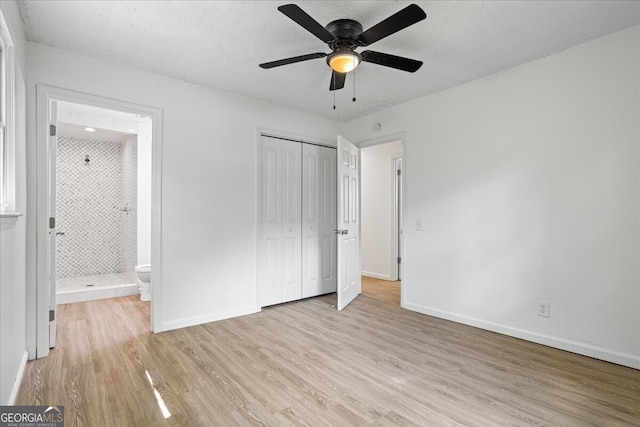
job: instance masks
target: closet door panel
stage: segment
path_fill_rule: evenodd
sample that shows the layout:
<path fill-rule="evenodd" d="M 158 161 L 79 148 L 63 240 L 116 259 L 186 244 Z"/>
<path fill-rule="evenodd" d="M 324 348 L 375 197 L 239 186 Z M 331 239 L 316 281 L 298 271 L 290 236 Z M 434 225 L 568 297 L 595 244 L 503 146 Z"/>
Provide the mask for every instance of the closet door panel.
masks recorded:
<path fill-rule="evenodd" d="M 303 151 L 303 217 L 306 224 L 313 225 L 317 224 L 318 210 L 318 182 L 317 178 L 318 174 L 318 147 L 306 144 L 303 144 Z"/>
<path fill-rule="evenodd" d="M 336 238 L 334 232 L 336 225 L 336 180 L 336 153 L 334 149 L 306 144 L 303 147 L 303 238 L 306 243 L 303 254 L 303 297 L 310 297 L 336 291 Z"/>
<path fill-rule="evenodd" d="M 313 294 L 318 278 L 318 261 L 319 257 L 318 250 L 318 238 L 315 236 L 307 236 L 305 239 L 306 245 L 303 249 L 303 297 L 307 297 Z M 308 288 L 305 292 L 305 287 Z"/>
<path fill-rule="evenodd" d="M 324 235 L 326 236 L 322 236 L 322 246 L 321 244 L 322 256 L 321 279 L 324 282 L 333 282 L 327 285 L 327 292 L 335 292 L 336 280 L 336 240 L 335 235 L 331 236 Z"/>
<path fill-rule="evenodd" d="M 282 141 L 282 156 L 283 160 L 282 181 L 282 187 L 284 192 L 283 203 L 283 210 L 282 233 L 284 246 L 282 263 L 284 271 L 282 294 L 282 303 L 302 298 L 302 184 L 301 180 L 302 172 L 302 148 L 300 143 L 289 141 Z"/>
<path fill-rule="evenodd" d="M 306 144 L 303 147 L 303 238 L 307 245 L 303 249 L 303 297 L 307 297 L 318 294 L 318 262 L 319 258 L 318 249 L 318 183 L 317 179 L 318 171 L 318 147 Z"/>
<path fill-rule="evenodd" d="M 271 297 L 270 299 L 271 303 L 275 303 L 280 300 L 281 290 L 281 279 L 282 273 L 279 262 L 282 257 L 281 252 L 280 238 L 271 238 L 265 240 L 266 258 L 266 267 L 265 282 L 267 295 Z"/>
<path fill-rule="evenodd" d="M 261 178 L 262 192 L 261 220 L 262 232 L 261 244 L 263 253 L 260 266 L 261 276 L 260 292 L 259 297 L 261 306 L 276 304 L 281 302 L 282 296 L 282 281 L 283 275 L 282 260 L 283 256 L 282 247 L 282 145 L 280 141 L 272 138 L 263 138 L 262 153 L 262 174 Z"/>
<path fill-rule="evenodd" d="M 320 281 L 319 285 L 321 294 L 333 292 L 337 291 L 337 239 L 334 231 L 337 227 L 337 186 L 336 179 L 337 175 L 336 168 L 336 150 L 324 147 L 320 147 L 320 153 L 319 157 L 320 163 L 318 178 L 319 184 L 319 240 L 322 246 L 320 250 L 321 257 L 320 264 L 321 269 L 320 274 Z"/>
<path fill-rule="evenodd" d="M 303 191 L 302 195 L 303 199 L 303 206 L 302 213 L 303 221 L 302 228 L 304 245 L 303 250 L 303 277 L 302 290 L 303 298 L 319 295 L 320 291 L 319 274 L 319 228 L 318 213 L 319 189 L 318 185 L 319 147 L 307 144 L 303 144 L 303 164 L 302 179 Z"/>

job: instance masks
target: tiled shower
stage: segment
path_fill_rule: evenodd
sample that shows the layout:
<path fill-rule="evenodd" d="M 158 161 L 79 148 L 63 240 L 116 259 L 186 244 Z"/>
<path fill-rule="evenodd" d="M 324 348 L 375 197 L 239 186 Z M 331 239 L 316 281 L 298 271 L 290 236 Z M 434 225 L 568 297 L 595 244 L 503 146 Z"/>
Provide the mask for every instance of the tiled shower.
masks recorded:
<path fill-rule="evenodd" d="M 135 135 L 123 137 L 121 142 L 66 136 L 61 133 L 57 140 L 56 173 L 56 273 L 57 303 L 64 303 L 135 294 L 138 290 L 134 268 L 136 264 L 136 185 L 137 145 Z"/>

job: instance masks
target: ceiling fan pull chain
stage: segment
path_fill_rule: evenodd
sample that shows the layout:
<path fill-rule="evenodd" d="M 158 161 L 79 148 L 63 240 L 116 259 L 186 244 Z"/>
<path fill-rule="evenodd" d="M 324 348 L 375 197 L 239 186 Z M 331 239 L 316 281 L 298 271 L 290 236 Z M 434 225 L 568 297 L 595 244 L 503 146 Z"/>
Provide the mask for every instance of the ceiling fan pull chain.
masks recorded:
<path fill-rule="evenodd" d="M 353 86 L 353 96 L 352 101 L 355 102 L 356 102 L 356 96 L 355 91 L 356 93 L 356 73 L 354 69 L 353 74 L 353 81 L 354 79 Z"/>
<path fill-rule="evenodd" d="M 333 110 L 337 109 L 336 108 L 336 90 L 333 90 Z M 333 84 L 335 88 L 335 86 L 336 76 L 335 71 L 333 74 L 332 72 Z"/>

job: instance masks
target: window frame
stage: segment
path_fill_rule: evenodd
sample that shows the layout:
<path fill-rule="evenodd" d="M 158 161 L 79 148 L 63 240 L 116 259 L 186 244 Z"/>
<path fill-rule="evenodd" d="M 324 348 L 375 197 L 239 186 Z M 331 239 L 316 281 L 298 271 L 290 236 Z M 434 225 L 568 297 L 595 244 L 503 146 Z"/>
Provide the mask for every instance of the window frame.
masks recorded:
<path fill-rule="evenodd" d="M 0 141 L 0 213 L 13 213 L 16 209 L 15 180 L 15 88 L 15 69 L 14 44 L 3 13 L 0 11 L 0 104 L 0 131 L 2 139 Z"/>

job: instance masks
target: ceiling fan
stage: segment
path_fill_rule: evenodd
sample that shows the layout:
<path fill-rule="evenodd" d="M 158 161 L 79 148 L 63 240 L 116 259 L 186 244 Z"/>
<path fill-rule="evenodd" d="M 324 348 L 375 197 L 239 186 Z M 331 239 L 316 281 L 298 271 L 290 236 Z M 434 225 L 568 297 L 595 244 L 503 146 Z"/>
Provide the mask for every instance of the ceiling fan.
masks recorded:
<path fill-rule="evenodd" d="M 332 53 L 317 52 L 260 64 L 260 68 L 267 69 L 308 60 L 326 57 L 326 62 L 332 70 L 330 87 L 331 91 L 343 89 L 347 73 L 354 70 L 361 62 L 368 62 L 408 72 L 415 72 L 423 65 L 422 61 L 407 58 L 369 50 L 359 53 L 355 51 L 357 48 L 367 46 L 414 24 L 426 18 L 426 14 L 420 7 L 415 4 L 410 5 L 365 31 L 360 23 L 351 19 L 340 19 L 332 21 L 324 27 L 294 3 L 278 7 L 278 10 L 324 42 L 331 48 Z"/>

